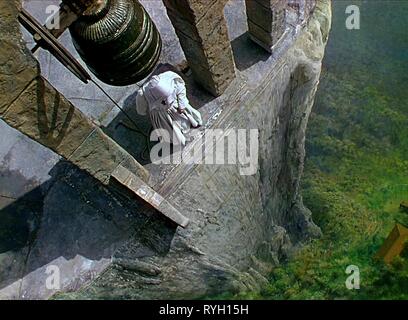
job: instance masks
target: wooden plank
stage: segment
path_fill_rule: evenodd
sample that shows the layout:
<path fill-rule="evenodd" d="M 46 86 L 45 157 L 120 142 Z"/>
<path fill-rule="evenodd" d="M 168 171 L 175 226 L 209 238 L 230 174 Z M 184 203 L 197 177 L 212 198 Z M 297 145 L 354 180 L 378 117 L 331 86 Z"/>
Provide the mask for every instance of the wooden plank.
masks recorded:
<path fill-rule="evenodd" d="M 397 223 L 377 253 L 375 257 L 383 260 L 387 264 L 391 263 L 396 256 L 399 256 L 405 247 L 406 242 L 408 239 L 408 228 L 401 224 Z"/>
<path fill-rule="evenodd" d="M 118 182 L 130 190 L 141 199 L 146 202 L 152 206 L 162 214 L 174 222 L 178 225 L 184 228 L 188 225 L 189 219 L 184 216 L 175 208 L 163 197 L 149 186 L 142 180 L 137 176 L 124 167 L 120 165 L 114 170 L 111 176 Z"/>

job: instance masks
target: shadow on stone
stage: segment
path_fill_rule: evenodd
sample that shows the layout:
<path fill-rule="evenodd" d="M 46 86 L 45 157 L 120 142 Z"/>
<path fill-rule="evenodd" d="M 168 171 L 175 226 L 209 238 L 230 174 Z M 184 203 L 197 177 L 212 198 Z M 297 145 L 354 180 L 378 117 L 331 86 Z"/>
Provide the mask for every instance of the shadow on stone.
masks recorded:
<path fill-rule="evenodd" d="M 90 272 L 99 272 L 102 265 L 107 265 L 117 251 L 129 243 L 139 247 L 141 252 L 163 255 L 167 253 L 177 227 L 164 220 L 155 210 L 151 210 L 143 203 L 135 197 L 128 197 L 124 194 L 108 189 L 96 180 L 67 161 L 61 161 L 50 171 L 51 179 L 3 208 L 0 212 L 1 225 L 0 230 L 0 290 L 35 271 L 45 275 L 45 266 L 51 263 L 70 270 L 75 274 L 75 270 L 84 268 Z M 45 285 L 38 280 L 32 284 L 32 278 L 39 279 L 34 276 L 27 280 L 33 288 L 27 288 L 35 295 L 38 290 L 35 285 Z M 76 279 L 63 279 L 66 283 Z"/>
<path fill-rule="evenodd" d="M 243 71 L 258 63 L 260 61 L 265 61 L 269 59 L 270 55 L 269 53 L 256 44 L 250 39 L 249 32 L 246 32 L 232 41 L 231 43 L 235 61 L 236 66 L 238 70 Z"/>
<path fill-rule="evenodd" d="M 31 230 L 37 228 L 39 221 L 43 207 L 43 194 L 39 188 L 35 188 L 27 192 L 25 191 L 30 188 L 31 183 L 35 183 L 28 180 L 18 171 L 8 170 L 2 168 L 0 175 L 0 229 L 0 255 L 5 252 L 12 250 L 17 251 L 24 247 L 30 240 Z M 14 197 L 19 197 L 17 202 Z M 22 194 L 24 196 L 18 196 Z"/>
<path fill-rule="evenodd" d="M 149 117 L 140 115 L 136 111 L 135 103 L 136 99 L 136 91 L 126 98 L 122 107 L 132 120 L 132 123 L 123 112 L 119 112 L 117 116 L 113 120 L 106 128 L 103 128 L 104 132 L 108 135 L 123 148 L 137 160 L 140 164 L 145 165 L 151 162 L 149 157 L 151 147 L 155 144 L 150 142 L 150 133 L 152 129 L 151 123 Z"/>

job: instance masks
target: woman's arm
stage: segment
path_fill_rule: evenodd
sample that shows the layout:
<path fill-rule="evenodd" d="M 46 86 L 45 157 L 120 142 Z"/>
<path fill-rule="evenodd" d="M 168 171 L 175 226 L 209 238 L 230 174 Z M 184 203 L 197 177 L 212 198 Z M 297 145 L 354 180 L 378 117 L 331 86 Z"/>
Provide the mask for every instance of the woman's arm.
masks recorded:
<path fill-rule="evenodd" d="M 181 113 L 186 109 L 189 104 L 189 101 L 187 97 L 186 88 L 184 80 L 181 78 L 177 78 L 175 79 L 176 87 L 176 95 L 178 110 Z"/>

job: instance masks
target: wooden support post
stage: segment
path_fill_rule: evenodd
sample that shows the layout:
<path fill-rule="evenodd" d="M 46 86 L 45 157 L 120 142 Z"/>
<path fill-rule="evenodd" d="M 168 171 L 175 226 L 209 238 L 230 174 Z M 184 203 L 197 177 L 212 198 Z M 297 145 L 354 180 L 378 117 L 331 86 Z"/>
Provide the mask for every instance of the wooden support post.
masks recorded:
<path fill-rule="evenodd" d="M 400 255 L 404 248 L 408 240 L 408 228 L 398 223 L 397 223 L 392 231 L 378 252 L 375 257 L 382 260 L 387 264 L 391 263 L 396 256 Z"/>

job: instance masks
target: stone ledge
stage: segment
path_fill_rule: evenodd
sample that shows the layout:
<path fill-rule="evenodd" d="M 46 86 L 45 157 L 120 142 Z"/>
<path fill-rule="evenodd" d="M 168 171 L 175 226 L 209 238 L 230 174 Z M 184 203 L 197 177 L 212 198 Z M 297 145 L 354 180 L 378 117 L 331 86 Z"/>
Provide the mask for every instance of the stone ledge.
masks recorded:
<path fill-rule="evenodd" d="M 12 104 L 2 118 L 6 123 L 59 154 L 67 158 L 75 151 L 91 132 L 95 128 L 88 118 L 78 110 L 63 96 L 57 91 L 45 80 L 41 77 L 37 77 Z"/>
<path fill-rule="evenodd" d="M 21 38 L 22 38 L 17 18 L 20 1 L 11 0 L 0 1 L 0 54 L 0 117 L 6 111 L 10 105 L 27 87 L 29 83 L 35 79 L 39 74 L 39 64 L 34 58 L 28 50 Z M 11 6 L 10 2 L 15 2 Z"/>
<path fill-rule="evenodd" d="M 112 173 L 120 164 L 128 165 L 130 169 L 142 179 L 147 182 L 149 175 L 146 169 L 135 161 L 127 152 L 108 136 L 99 128 L 95 128 L 89 136 L 68 159 L 70 161 L 82 169 L 86 171 L 106 185 L 109 183 L 109 180 Z"/>

